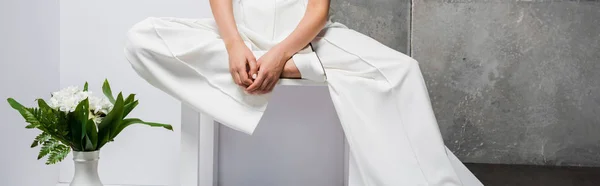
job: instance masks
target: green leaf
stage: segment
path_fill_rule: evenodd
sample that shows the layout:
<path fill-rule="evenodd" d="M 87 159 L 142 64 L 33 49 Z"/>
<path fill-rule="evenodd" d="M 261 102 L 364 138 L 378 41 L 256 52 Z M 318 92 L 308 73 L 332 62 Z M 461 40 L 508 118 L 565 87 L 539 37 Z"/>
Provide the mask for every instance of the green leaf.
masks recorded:
<path fill-rule="evenodd" d="M 122 93 L 119 93 L 116 100 L 112 110 L 110 111 L 98 126 L 98 137 L 99 141 L 97 147 L 97 149 L 99 149 L 108 142 L 112 140 L 111 138 L 112 130 L 122 122 L 124 107 L 124 102 L 123 98 Z"/>
<path fill-rule="evenodd" d="M 57 146 L 54 150 L 50 152 L 49 156 L 46 162 L 47 165 L 54 164 L 59 162 L 65 159 L 65 157 L 69 154 L 70 150 L 71 149 L 66 146 L 61 144 L 62 145 Z"/>
<path fill-rule="evenodd" d="M 110 102 L 114 104 L 115 102 L 115 100 L 112 93 L 109 83 L 107 79 L 106 78 L 103 84 L 102 89 L 104 94 L 108 99 Z"/>
<path fill-rule="evenodd" d="M 78 104 L 74 112 L 75 114 L 76 112 L 77 119 L 81 126 L 80 125 L 81 133 L 81 138 L 79 139 L 83 140 L 84 136 L 86 133 L 86 128 L 87 130 L 86 123 L 88 122 L 89 118 L 90 111 L 89 110 L 89 100 L 90 99 L 86 98 Z"/>
<path fill-rule="evenodd" d="M 39 142 L 36 138 L 32 143 L 30 147 L 31 148 L 37 147 L 39 144 Z"/>
<path fill-rule="evenodd" d="M 34 124 L 29 124 L 24 127 L 27 129 L 32 129 L 38 127 Z"/>
<path fill-rule="evenodd" d="M 38 103 L 39 108 L 48 109 L 53 109 L 42 99 L 36 99 Z"/>
<path fill-rule="evenodd" d="M 88 91 L 88 83 L 86 80 L 83 91 Z"/>
<path fill-rule="evenodd" d="M 42 145 L 42 147 L 38 156 L 38 160 L 46 156 L 48 156 L 48 158 L 46 162 L 46 164 L 54 164 L 61 161 L 67 156 L 70 151 L 69 147 L 61 143 L 60 140 L 53 138 L 48 138 Z"/>
<path fill-rule="evenodd" d="M 127 104 L 133 102 L 135 99 L 135 94 L 131 94 L 125 99 L 124 103 Z"/>
<path fill-rule="evenodd" d="M 69 138 L 69 131 L 68 133 L 69 126 L 67 123 L 69 120 L 64 112 L 57 111 L 51 108 L 42 100 L 38 98 L 38 103 L 40 106 L 40 108 L 29 108 L 25 107 L 12 98 L 8 98 L 7 100 L 11 106 L 13 108 L 18 111 L 29 125 L 26 126 L 26 128 L 36 128 L 42 131 L 48 135 L 53 139 L 63 144 L 67 144 L 72 145 L 71 141 Z M 45 141 L 38 140 L 37 145 L 44 144 Z M 35 141 L 31 146 L 36 146 Z"/>
<path fill-rule="evenodd" d="M 85 143 L 84 150 L 87 151 L 94 151 L 95 149 L 95 148 L 92 141 L 91 141 L 90 137 L 86 135 L 85 138 Z"/>
<path fill-rule="evenodd" d="M 126 116 L 138 105 L 138 101 L 136 100 L 135 99 L 135 94 L 131 94 L 125 99 L 124 104 L 124 113 L 122 118 L 128 117 Z"/>
<path fill-rule="evenodd" d="M 112 136 L 113 139 L 115 137 L 127 127 L 134 124 L 141 124 L 146 125 L 152 127 L 162 127 L 164 128 L 172 131 L 173 129 L 171 125 L 167 124 L 158 123 L 152 122 L 146 122 L 140 119 L 136 118 L 127 118 L 126 120 L 125 118 L 115 130 L 113 135 Z"/>
<path fill-rule="evenodd" d="M 91 151 L 98 150 L 97 148 L 98 140 L 98 134 L 97 130 L 96 125 L 92 119 L 89 119 L 87 126 L 86 145 L 89 145 L 85 147 L 87 151 Z M 87 142 L 89 139 L 90 144 L 87 144 Z"/>
<path fill-rule="evenodd" d="M 70 136 L 73 144 L 73 148 L 77 150 L 83 150 L 85 142 L 84 138 L 86 134 L 86 123 L 88 120 L 89 110 L 89 106 L 88 99 L 86 98 L 78 104 L 74 112 L 68 114 L 68 120 L 71 135 Z"/>
<path fill-rule="evenodd" d="M 34 111 L 37 109 L 30 109 L 22 105 L 18 102 L 12 98 L 8 98 L 7 100 L 11 107 L 19 112 L 26 121 L 28 123 L 30 123 L 31 124 L 25 127 L 28 128 L 34 128 L 41 124 L 40 123 L 40 122 L 36 117 L 32 111 Z"/>
<path fill-rule="evenodd" d="M 125 118 L 138 104 L 138 100 L 136 100 L 132 102 L 125 105 L 124 107 L 124 111 L 123 118 Z"/>
<path fill-rule="evenodd" d="M 67 119 L 66 119 L 68 126 L 68 136 L 71 147 L 76 151 L 83 151 L 83 147 L 81 141 L 81 135 L 83 134 L 80 134 L 81 130 L 79 127 L 81 127 L 81 124 L 79 123 L 77 118 L 75 112 L 72 112 L 67 114 Z M 78 140 L 75 139 L 80 139 Z"/>
<path fill-rule="evenodd" d="M 37 158 L 38 160 L 42 158 L 50 153 L 55 150 L 60 145 L 62 145 L 57 140 L 50 138 L 50 139 L 44 142 L 43 143 L 38 156 Z"/>
<path fill-rule="evenodd" d="M 69 128 L 68 116 L 67 113 L 59 111 L 56 111 L 57 120 L 57 124 L 56 128 L 60 130 L 59 131 L 58 134 L 65 137 L 66 138 L 68 138 L 70 126 Z M 66 143 L 64 144 L 68 144 L 70 143 Z"/>
<path fill-rule="evenodd" d="M 39 144 L 43 144 L 44 142 L 49 140 L 51 137 L 52 136 L 45 132 L 40 133 L 38 136 L 35 137 L 34 141 L 31 146 L 31 148 L 33 148 L 39 145 Z"/>
<path fill-rule="evenodd" d="M 50 153 L 50 149 L 46 147 L 47 148 L 42 147 L 38 155 L 37 159 L 39 160 L 45 156 Z"/>

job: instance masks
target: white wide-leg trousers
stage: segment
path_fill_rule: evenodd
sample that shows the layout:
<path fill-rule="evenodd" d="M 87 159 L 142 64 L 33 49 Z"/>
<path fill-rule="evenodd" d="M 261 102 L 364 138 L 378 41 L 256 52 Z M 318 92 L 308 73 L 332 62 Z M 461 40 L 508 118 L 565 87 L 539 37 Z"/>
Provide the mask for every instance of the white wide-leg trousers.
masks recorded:
<path fill-rule="evenodd" d="M 444 144 L 431 105 L 426 87 L 417 61 L 404 54 L 389 48 L 369 37 L 347 28 L 342 24 L 330 22 L 311 43 L 313 51 L 298 55 L 302 74 L 310 74 L 314 77 L 324 73 L 331 97 L 351 149 L 351 169 L 350 186 L 478 186 L 483 185 Z M 125 54 L 135 71 L 150 84 L 200 111 L 212 116 L 223 125 L 248 134 L 252 134 L 263 114 L 268 102 L 270 94 L 260 95 L 250 95 L 245 93 L 242 88 L 234 83 L 229 72 L 227 51 L 219 35 L 215 22 L 211 19 L 196 19 L 165 17 L 150 17 L 136 24 L 129 30 L 125 50 Z M 255 53 L 257 58 L 278 41 L 267 39 L 257 32 L 242 25 L 238 25 L 241 34 L 246 43 Z M 321 68 L 315 68 L 314 60 L 301 60 L 312 59 L 315 53 Z"/>

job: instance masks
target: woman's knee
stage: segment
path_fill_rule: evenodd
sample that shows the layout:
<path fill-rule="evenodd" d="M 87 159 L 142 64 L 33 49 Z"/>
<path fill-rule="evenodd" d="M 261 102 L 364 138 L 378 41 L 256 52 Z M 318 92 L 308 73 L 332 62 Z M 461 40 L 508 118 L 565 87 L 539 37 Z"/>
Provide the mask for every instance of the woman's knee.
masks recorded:
<path fill-rule="evenodd" d="M 127 32 L 126 38 L 125 49 L 129 52 L 138 52 L 144 50 L 145 44 L 143 43 L 147 40 L 143 38 L 143 37 L 149 33 L 153 28 L 153 17 L 149 17 L 133 25 Z"/>

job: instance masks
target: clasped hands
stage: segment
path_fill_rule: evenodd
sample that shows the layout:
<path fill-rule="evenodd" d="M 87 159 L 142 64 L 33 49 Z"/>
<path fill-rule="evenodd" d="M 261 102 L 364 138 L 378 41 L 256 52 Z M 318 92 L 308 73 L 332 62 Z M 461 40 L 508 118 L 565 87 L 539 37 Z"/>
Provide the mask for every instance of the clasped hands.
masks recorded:
<path fill-rule="evenodd" d="M 251 50 L 242 42 L 238 42 L 230 45 L 227 48 L 229 59 L 230 72 L 235 83 L 245 89 L 246 92 L 250 94 L 264 94 L 272 91 L 280 77 L 286 62 L 288 59 L 284 56 L 284 52 L 278 47 L 274 47 L 271 49 L 257 60 Z"/>

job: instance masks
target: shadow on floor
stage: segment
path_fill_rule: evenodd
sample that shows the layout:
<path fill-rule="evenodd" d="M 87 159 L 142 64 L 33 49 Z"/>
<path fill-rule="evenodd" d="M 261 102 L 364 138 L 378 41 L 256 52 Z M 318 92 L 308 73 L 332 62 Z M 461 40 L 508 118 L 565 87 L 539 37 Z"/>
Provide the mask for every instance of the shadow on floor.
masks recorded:
<path fill-rule="evenodd" d="M 548 166 L 524 165 L 485 164 L 475 163 L 464 163 L 479 179 L 485 186 L 600 186 L 600 168 L 592 167 L 570 167 Z"/>

